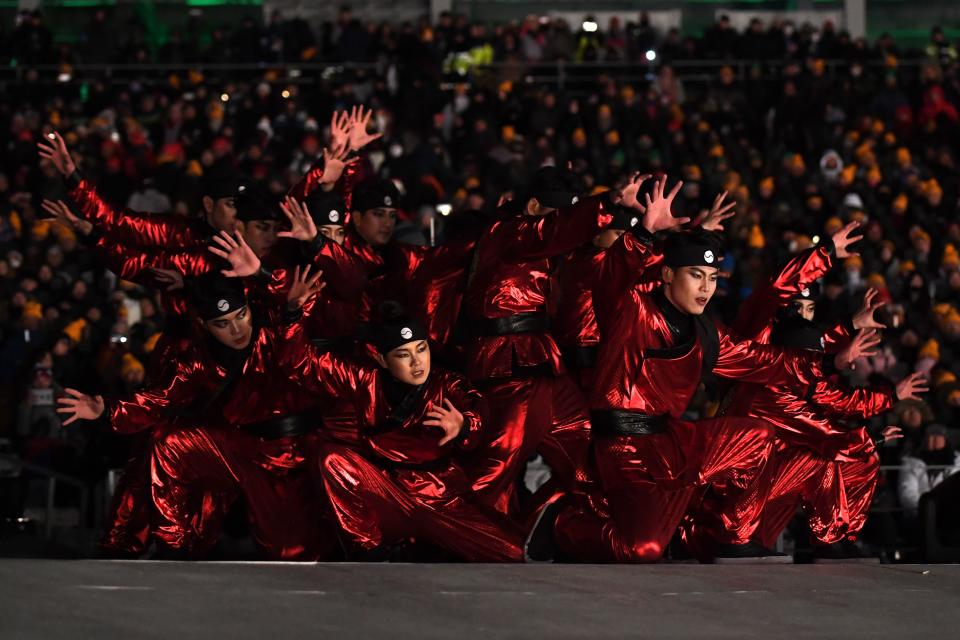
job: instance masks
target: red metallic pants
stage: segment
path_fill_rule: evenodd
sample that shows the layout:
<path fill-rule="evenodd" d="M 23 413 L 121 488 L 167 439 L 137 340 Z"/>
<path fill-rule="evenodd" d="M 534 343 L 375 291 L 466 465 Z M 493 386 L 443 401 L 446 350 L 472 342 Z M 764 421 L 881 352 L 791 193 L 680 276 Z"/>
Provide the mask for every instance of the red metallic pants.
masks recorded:
<path fill-rule="evenodd" d="M 557 485 L 568 491 L 582 493 L 589 482 L 587 468 L 590 443 L 589 421 L 583 394 L 567 375 L 555 377 L 522 378 L 496 382 L 481 388 L 490 408 L 490 437 L 468 456 L 464 457 L 464 468 L 481 502 L 502 512 L 516 514 L 515 485 L 527 461 L 535 453 L 540 453 L 550 468 Z"/>
<path fill-rule="evenodd" d="M 318 466 L 319 475 L 337 518 L 350 546 L 364 550 L 372 550 L 408 537 L 440 547 L 467 561 L 490 562 L 518 562 L 523 560 L 522 537 L 520 531 L 500 514 L 473 504 L 468 499 L 469 485 L 461 470 L 453 465 L 439 472 L 408 470 L 387 470 L 373 463 L 354 449 L 337 445 L 323 447 Z"/>
<path fill-rule="evenodd" d="M 113 494 L 110 507 L 98 546 L 102 552 L 111 556 L 128 557 L 137 557 L 145 552 L 153 516 L 153 507 L 150 490 L 150 466 L 149 445 L 145 443 L 135 448 L 122 473 Z"/>
<path fill-rule="evenodd" d="M 164 430 L 154 441 L 151 463 L 153 501 L 159 515 L 154 535 L 169 546 L 198 556 L 209 550 L 219 537 L 221 520 L 231 501 L 241 494 L 247 503 L 251 532 L 255 541 L 270 558 L 292 560 L 316 560 L 331 554 L 335 546 L 335 538 L 320 511 L 321 497 L 314 493 L 306 466 L 307 455 L 315 436 L 300 436 L 265 440 L 236 429 L 214 428 Z"/>
<path fill-rule="evenodd" d="M 610 517 L 602 517 L 586 509 L 567 508 L 558 519 L 555 531 L 559 547 L 571 557 L 588 562 L 655 562 L 660 558 L 699 487 L 712 482 L 722 482 L 742 490 L 749 488 L 769 455 L 772 444 L 772 429 L 765 422 L 748 418 L 719 418 L 695 422 L 671 421 L 667 431 L 655 435 L 603 437 L 595 440 L 595 455 L 601 483 L 609 505 Z"/>
<path fill-rule="evenodd" d="M 864 448 L 851 455 L 842 455 L 831 461 L 800 447 L 784 447 L 770 457 L 771 468 L 769 493 L 763 509 L 757 520 L 755 540 L 768 547 L 772 547 L 795 513 L 798 506 L 803 506 L 814 541 L 823 544 L 832 544 L 855 536 L 864 526 L 872 500 L 878 478 L 879 460 L 874 451 Z"/>

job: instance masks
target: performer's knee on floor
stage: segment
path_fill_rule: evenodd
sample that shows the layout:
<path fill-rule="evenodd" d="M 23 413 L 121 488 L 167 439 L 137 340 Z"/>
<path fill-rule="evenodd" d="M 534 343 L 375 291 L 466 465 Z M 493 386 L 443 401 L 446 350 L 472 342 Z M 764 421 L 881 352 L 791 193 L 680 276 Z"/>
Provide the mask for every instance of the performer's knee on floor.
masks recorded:
<path fill-rule="evenodd" d="M 320 461 L 320 471 L 324 480 L 346 487 L 355 487 L 359 484 L 360 480 L 355 458 L 357 457 L 351 452 L 338 452 L 336 453 L 329 453 L 323 456 Z"/>

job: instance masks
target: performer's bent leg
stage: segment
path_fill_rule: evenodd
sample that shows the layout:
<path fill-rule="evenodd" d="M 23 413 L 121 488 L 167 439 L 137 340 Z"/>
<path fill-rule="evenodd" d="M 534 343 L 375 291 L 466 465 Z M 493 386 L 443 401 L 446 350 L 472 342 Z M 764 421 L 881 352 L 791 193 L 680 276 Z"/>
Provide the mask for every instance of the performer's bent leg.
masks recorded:
<path fill-rule="evenodd" d="M 826 545 L 833 544 L 856 535 L 864 526 L 876 487 L 879 459 L 873 452 L 859 457 L 828 462 L 824 473 L 811 478 L 804 493 L 805 507 L 808 513 L 809 528 L 814 542 Z"/>
<path fill-rule="evenodd" d="M 446 499 L 435 497 L 428 501 L 422 500 L 392 478 L 387 471 L 375 465 L 354 450 L 342 447 L 328 447 L 319 464 L 320 475 L 336 516 L 351 544 L 364 551 L 369 551 L 407 537 L 413 537 L 445 549 L 466 560 L 496 562 L 522 560 L 522 541 L 518 531 L 498 515 L 492 515 L 456 496 Z"/>
<path fill-rule="evenodd" d="M 136 448 L 127 463 L 120 476 L 112 497 L 103 532 L 98 543 L 101 552 L 114 556 L 135 557 L 145 553 L 149 536 L 153 510 L 150 488 L 150 458 L 148 445 L 144 443 Z"/>

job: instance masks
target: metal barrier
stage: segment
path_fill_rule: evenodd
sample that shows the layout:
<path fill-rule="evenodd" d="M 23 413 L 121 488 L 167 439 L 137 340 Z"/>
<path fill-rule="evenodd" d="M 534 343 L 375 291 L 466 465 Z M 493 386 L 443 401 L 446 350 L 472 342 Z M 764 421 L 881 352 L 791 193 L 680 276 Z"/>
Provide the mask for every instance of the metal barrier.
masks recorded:
<path fill-rule="evenodd" d="M 79 507 L 77 527 L 81 529 L 89 528 L 89 521 L 86 517 L 89 497 L 88 484 L 81 480 L 41 466 L 19 460 L 16 456 L 4 455 L 3 457 L 19 465 L 21 471 L 26 471 L 45 478 L 47 483 L 46 490 L 44 534 L 44 539 L 51 540 L 53 532 L 53 511 L 55 507 L 57 484 L 61 483 L 75 488 L 79 494 Z"/>

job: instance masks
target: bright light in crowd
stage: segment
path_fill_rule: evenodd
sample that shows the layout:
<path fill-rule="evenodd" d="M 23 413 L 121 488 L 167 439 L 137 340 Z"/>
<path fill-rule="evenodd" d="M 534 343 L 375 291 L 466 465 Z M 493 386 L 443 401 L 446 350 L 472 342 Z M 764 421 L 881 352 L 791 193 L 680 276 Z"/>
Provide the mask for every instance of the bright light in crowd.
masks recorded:
<path fill-rule="evenodd" d="M 448 203 L 441 203 L 436 205 L 436 211 L 442 216 L 447 216 L 451 213 L 452 209 L 452 205 Z"/>
<path fill-rule="evenodd" d="M 57 77 L 58 82 L 65 83 L 70 81 L 72 77 L 70 73 L 60 73 Z"/>
<path fill-rule="evenodd" d="M 286 89 L 284 89 L 281 94 L 284 99 L 289 99 L 291 95 L 290 91 Z"/>
<path fill-rule="evenodd" d="M 651 62 L 655 60 L 656 58 L 656 53 L 655 51 L 651 49 L 646 51 L 645 56 L 646 60 Z"/>
<path fill-rule="evenodd" d="M 815 234 L 812 238 L 812 242 L 817 245 L 820 241 L 820 236 L 816 235 Z"/>
<path fill-rule="evenodd" d="M 598 27 L 597 23 L 591 20 L 583 21 L 582 27 L 585 32 L 592 33 L 597 31 Z"/>
<path fill-rule="evenodd" d="M 224 102 L 228 102 L 230 98 L 228 94 L 226 93 L 222 93 L 220 97 L 221 101 Z"/>
<path fill-rule="evenodd" d="M 47 136 L 50 140 L 55 140 L 55 134 L 53 133 L 48 133 Z"/>

